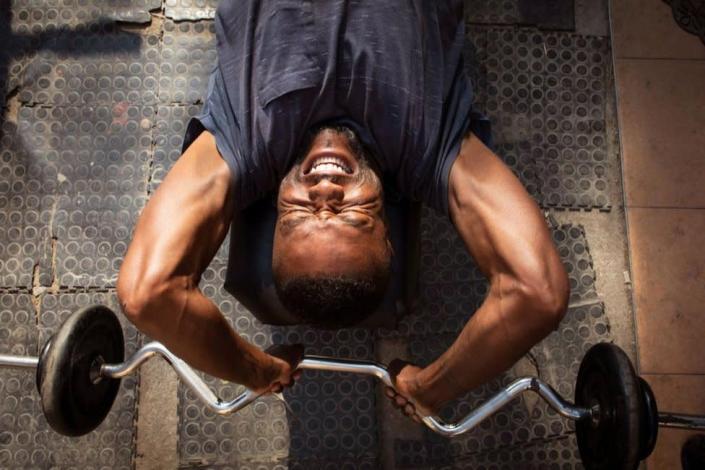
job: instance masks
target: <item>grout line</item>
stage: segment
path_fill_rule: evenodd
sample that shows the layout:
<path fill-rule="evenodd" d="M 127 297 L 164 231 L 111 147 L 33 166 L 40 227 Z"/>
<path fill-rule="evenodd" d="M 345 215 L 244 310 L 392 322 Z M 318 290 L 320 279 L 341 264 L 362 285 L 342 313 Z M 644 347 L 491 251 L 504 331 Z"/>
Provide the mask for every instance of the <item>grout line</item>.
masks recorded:
<path fill-rule="evenodd" d="M 620 113 L 621 99 L 619 91 L 620 78 L 618 74 L 617 64 L 618 60 L 616 52 L 613 7 L 615 2 L 611 0 L 608 3 L 608 23 L 610 31 L 610 42 L 612 69 L 614 105 L 617 144 L 619 153 L 620 178 L 621 190 L 621 204 L 623 208 L 626 255 L 627 272 L 631 280 L 627 293 L 631 316 L 633 329 L 631 336 L 634 347 L 634 363 L 637 370 L 641 374 L 641 358 L 638 331 L 638 316 L 637 305 L 635 297 L 634 270 L 632 256 L 632 248 L 630 230 L 630 213 L 627 204 L 627 193 L 625 185 L 626 175 L 624 160 L 623 135 L 621 131 L 621 117 Z"/>

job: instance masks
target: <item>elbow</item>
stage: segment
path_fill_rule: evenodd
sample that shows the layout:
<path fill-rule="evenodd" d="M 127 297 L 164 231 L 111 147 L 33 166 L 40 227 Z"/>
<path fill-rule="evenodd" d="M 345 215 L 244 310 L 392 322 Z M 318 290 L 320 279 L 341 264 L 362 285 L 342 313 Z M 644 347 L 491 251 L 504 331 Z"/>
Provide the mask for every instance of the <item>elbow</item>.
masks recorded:
<path fill-rule="evenodd" d="M 543 277 L 537 281 L 523 284 L 527 303 L 530 307 L 536 329 L 540 330 L 545 336 L 558 328 L 566 313 L 569 300 L 570 288 L 567 274 L 561 263 L 558 268 L 552 270 L 551 274 Z"/>
<path fill-rule="evenodd" d="M 157 305 L 160 300 L 160 292 L 164 291 L 164 283 L 156 279 L 145 279 L 145 276 L 141 275 L 134 269 L 127 265 L 123 265 L 120 270 L 117 282 L 117 296 L 124 315 L 132 323 L 141 331 L 148 334 L 152 330 L 151 326 L 157 322 L 156 315 Z"/>

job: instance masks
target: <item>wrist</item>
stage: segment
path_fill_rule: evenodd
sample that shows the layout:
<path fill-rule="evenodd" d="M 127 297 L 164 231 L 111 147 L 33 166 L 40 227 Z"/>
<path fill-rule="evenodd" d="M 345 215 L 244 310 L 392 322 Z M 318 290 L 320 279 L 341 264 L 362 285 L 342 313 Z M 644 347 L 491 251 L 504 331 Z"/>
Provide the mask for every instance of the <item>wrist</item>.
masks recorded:
<path fill-rule="evenodd" d="M 250 384 L 244 384 L 254 390 L 259 390 L 267 388 L 279 377 L 281 368 L 278 363 L 277 359 L 270 355 L 262 351 L 258 351 L 258 355 L 256 352 L 252 357 L 252 362 L 251 369 L 252 371 Z"/>
<path fill-rule="evenodd" d="M 430 366 L 423 369 L 416 377 L 415 391 L 415 395 L 422 404 L 435 413 L 439 411 L 445 404 L 453 398 L 452 392 L 447 384 L 443 383 L 438 374 L 436 374 Z"/>

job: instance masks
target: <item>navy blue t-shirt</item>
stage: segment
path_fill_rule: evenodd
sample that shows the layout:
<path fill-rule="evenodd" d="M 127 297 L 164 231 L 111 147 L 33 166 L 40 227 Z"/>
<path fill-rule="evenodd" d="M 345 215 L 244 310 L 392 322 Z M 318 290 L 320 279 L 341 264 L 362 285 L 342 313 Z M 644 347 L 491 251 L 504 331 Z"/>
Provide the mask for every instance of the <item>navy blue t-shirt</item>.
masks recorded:
<path fill-rule="evenodd" d="M 190 122 L 186 137 L 185 148 L 205 128 L 215 135 L 218 150 L 231 169 L 236 209 L 244 208 L 277 188 L 301 151 L 300 146 L 308 130 L 322 123 L 340 121 L 353 128 L 372 152 L 387 181 L 393 181 L 398 192 L 412 200 L 421 200 L 443 213 L 448 212 L 448 175 L 463 138 L 479 116 L 472 113 L 472 89 L 463 69 L 462 50 L 465 38 L 462 1 L 404 0 L 367 1 L 357 0 L 224 0 L 219 4 L 215 19 L 218 63 L 211 77 L 206 101 L 202 113 Z"/>

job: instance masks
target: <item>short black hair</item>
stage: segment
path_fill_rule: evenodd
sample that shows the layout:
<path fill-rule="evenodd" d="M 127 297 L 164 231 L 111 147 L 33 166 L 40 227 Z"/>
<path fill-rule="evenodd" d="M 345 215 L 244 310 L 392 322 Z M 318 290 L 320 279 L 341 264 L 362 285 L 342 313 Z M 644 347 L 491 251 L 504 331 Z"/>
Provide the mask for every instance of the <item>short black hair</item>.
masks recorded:
<path fill-rule="evenodd" d="M 290 312 L 300 318 L 304 323 L 321 328 L 343 328 L 357 325 L 374 312 L 384 298 L 390 275 L 390 267 L 388 263 L 377 268 L 372 275 L 358 276 L 298 276 L 285 279 L 275 276 L 275 287 L 280 301 Z"/>

